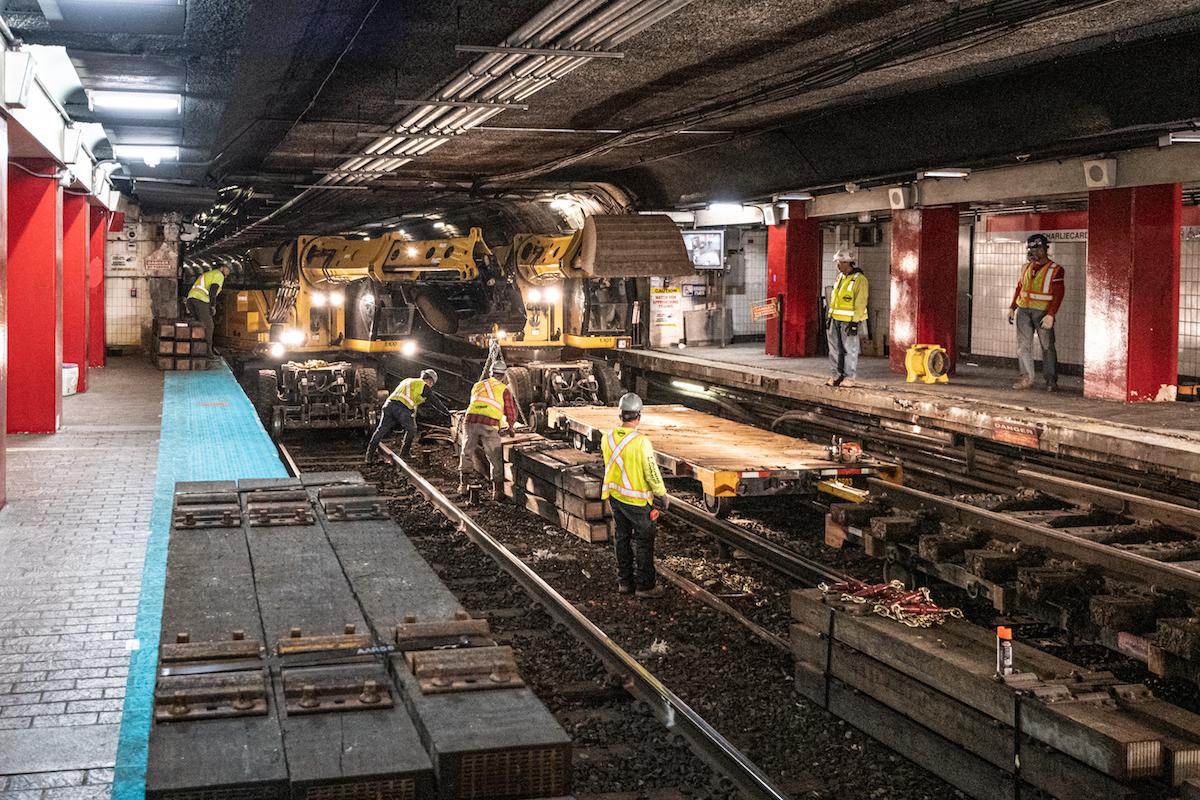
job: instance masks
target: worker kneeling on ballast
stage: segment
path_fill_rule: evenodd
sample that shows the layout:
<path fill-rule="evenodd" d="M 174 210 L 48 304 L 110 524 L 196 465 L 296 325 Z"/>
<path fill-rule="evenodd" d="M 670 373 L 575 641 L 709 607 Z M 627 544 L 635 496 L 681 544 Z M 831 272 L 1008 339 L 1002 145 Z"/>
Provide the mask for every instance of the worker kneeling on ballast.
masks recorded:
<path fill-rule="evenodd" d="M 496 360 L 491 365 L 489 377 L 474 384 L 471 391 L 470 402 L 464 420 L 463 442 L 459 465 L 460 480 L 458 490 L 459 495 L 466 493 L 465 473 L 470 467 L 478 474 L 490 480 L 492 487 L 492 500 L 499 501 L 503 500 L 504 463 L 500 432 L 501 426 L 506 426 L 509 434 L 513 434 L 517 411 L 513 394 L 503 379 L 507 371 L 504 361 Z M 484 459 L 479 458 L 482 449 Z"/>
<path fill-rule="evenodd" d="M 433 393 L 433 386 L 439 381 L 435 370 L 427 369 L 421 372 L 419 378 L 405 378 L 392 392 L 383 406 L 378 425 L 368 445 L 365 462 L 370 463 L 375 459 L 379 443 L 399 426 L 404 432 L 400 458 L 408 458 L 417 436 L 416 411 L 427 401 L 434 410 L 448 416 L 449 412 L 445 405 Z"/>
<path fill-rule="evenodd" d="M 643 403 L 640 397 L 632 392 L 621 396 L 618 406 L 622 426 L 609 431 L 601 441 L 605 468 L 602 498 L 609 500 L 615 524 L 614 545 L 618 571 L 618 591 L 623 594 L 634 594 L 641 598 L 653 598 L 662 596 L 662 589 L 656 586 L 654 560 L 655 523 L 660 511 L 652 506 L 657 501 L 665 511 L 668 503 L 666 488 L 657 464 L 653 447 L 647 436 L 636 431 L 641 419 Z"/>

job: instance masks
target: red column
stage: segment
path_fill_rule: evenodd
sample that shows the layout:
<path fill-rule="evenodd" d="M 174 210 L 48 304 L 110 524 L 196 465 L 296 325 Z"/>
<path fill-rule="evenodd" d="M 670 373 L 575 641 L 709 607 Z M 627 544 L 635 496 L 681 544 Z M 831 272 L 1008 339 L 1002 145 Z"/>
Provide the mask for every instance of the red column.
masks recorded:
<path fill-rule="evenodd" d="M 97 206 L 89 206 L 89 225 L 88 308 L 88 328 L 87 360 L 89 367 L 103 367 L 105 363 L 105 288 L 104 279 L 106 252 L 106 238 L 109 213 Z"/>
<path fill-rule="evenodd" d="M 1181 184 L 1165 184 L 1130 188 L 1097 190 L 1089 193 L 1084 382 L 1084 396 L 1133 402 L 1155 399 L 1163 387 L 1176 385 L 1180 276 Z"/>
<path fill-rule="evenodd" d="M 9 166 L 8 220 L 9 228 L 9 255 L 15 268 L 8 273 L 9 341 L 7 400 L 7 432 L 56 432 L 61 420 L 62 310 L 62 192 L 56 177 L 38 177 L 25 171 L 52 176 L 58 167 L 52 161 L 28 160 Z"/>
<path fill-rule="evenodd" d="M 0 170 L 0 509 L 6 502 L 6 402 L 7 349 L 7 287 L 6 268 L 7 262 L 8 198 L 8 170 Z M 0 114 L 0 156 L 6 164 L 8 160 L 8 141 L 7 120 Z"/>
<path fill-rule="evenodd" d="M 76 364 L 78 369 L 78 380 L 77 391 L 86 392 L 88 329 L 88 308 L 89 290 L 88 279 L 89 257 L 88 251 L 89 243 L 88 206 L 87 197 L 64 193 L 63 200 L 63 362 Z"/>
<path fill-rule="evenodd" d="M 803 357 L 815 354 L 822 327 L 819 305 L 821 294 L 821 233 L 818 220 L 806 218 L 806 203 L 792 200 L 789 204 L 789 219 L 768 229 L 767 298 L 782 298 L 782 318 L 766 320 L 766 354 L 790 357 Z"/>
<path fill-rule="evenodd" d="M 958 209 L 954 207 L 935 207 L 925 209 L 892 211 L 891 226 L 890 365 L 893 372 L 904 373 L 905 352 L 912 344 L 938 344 L 943 346 L 949 355 L 952 373 L 956 359 L 956 311 L 958 256 Z M 872 294 L 883 287 L 870 287 Z"/>

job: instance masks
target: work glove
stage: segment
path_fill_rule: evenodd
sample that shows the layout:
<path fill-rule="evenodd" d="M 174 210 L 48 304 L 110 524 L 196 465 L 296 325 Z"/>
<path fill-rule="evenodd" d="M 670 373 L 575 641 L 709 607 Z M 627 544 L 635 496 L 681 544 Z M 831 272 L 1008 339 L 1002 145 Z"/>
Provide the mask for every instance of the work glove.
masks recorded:
<path fill-rule="evenodd" d="M 1016 310 L 1010 308 L 1007 317 L 1007 321 L 1010 325 L 1015 323 L 1015 318 Z"/>
<path fill-rule="evenodd" d="M 669 506 L 669 496 L 665 495 L 660 496 L 655 496 L 653 499 L 653 504 L 656 509 L 666 512 Z"/>
<path fill-rule="evenodd" d="M 1048 330 L 1052 329 L 1054 322 L 1054 316 L 1047 313 L 1043 318 L 1041 322 L 1041 328 Z"/>
<path fill-rule="evenodd" d="M 652 522 L 656 522 L 661 515 L 661 512 L 656 508 L 652 508 L 649 515 Z"/>
<path fill-rule="evenodd" d="M 858 323 L 854 322 L 849 324 L 847 331 L 849 336 L 857 336 L 859 327 Z"/>

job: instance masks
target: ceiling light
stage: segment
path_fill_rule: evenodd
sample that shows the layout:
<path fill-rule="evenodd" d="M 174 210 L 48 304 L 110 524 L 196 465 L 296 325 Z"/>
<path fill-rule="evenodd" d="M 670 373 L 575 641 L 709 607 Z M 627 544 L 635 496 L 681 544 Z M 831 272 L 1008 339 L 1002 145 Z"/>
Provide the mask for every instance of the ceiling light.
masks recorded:
<path fill-rule="evenodd" d="M 120 160 L 130 159 L 143 161 L 148 167 L 155 167 L 164 160 L 177 161 L 179 156 L 179 148 L 174 146 L 119 145 L 114 145 L 114 156 Z"/>
<path fill-rule="evenodd" d="M 676 388 L 685 391 L 700 393 L 707 393 L 707 388 L 701 385 L 689 382 L 676 380 L 672 380 L 671 385 Z"/>
<path fill-rule="evenodd" d="M 788 192 L 786 193 L 782 193 L 776 196 L 776 201 L 804 201 L 811 200 L 815 197 L 809 192 Z"/>
<path fill-rule="evenodd" d="M 173 113 L 181 113 L 181 95 L 176 93 L 137 92 L 123 91 L 91 91 L 90 96 L 94 107 L 123 111 L 139 111 Z"/>
<path fill-rule="evenodd" d="M 707 210 L 716 213 L 742 213 L 744 206 L 740 203 L 718 202 L 708 204 Z"/>
<path fill-rule="evenodd" d="M 1176 143 L 1200 143 L 1200 130 L 1190 130 L 1188 131 L 1171 132 L 1160 137 L 1159 142 L 1160 146 L 1164 146 Z"/>
<path fill-rule="evenodd" d="M 971 169 L 961 168 L 946 168 L 926 171 L 917 173 L 918 179 L 929 178 L 966 178 L 971 174 Z"/>

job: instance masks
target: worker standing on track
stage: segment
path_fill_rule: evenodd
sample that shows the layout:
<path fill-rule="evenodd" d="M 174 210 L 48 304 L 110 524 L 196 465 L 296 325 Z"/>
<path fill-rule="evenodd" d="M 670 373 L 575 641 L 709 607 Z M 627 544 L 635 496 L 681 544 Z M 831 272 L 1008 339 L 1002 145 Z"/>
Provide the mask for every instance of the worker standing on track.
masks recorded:
<path fill-rule="evenodd" d="M 623 594 L 634 594 L 640 598 L 654 598 L 662 596 L 662 588 L 656 586 L 654 560 L 655 523 L 660 511 L 651 505 L 658 497 L 664 510 L 668 503 L 665 485 L 657 464 L 653 447 L 647 436 L 636 431 L 641 419 L 643 403 L 640 397 L 632 392 L 621 396 L 618 406 L 621 424 L 602 438 L 602 450 L 605 467 L 602 499 L 608 499 L 615 522 L 614 546 L 618 571 L 618 591 Z"/>
<path fill-rule="evenodd" d="M 478 474 L 490 480 L 492 487 L 492 499 L 499 502 L 503 500 L 504 464 L 500 428 L 506 425 L 509 435 L 513 435 L 517 412 L 515 398 L 503 379 L 507 371 L 505 363 L 497 359 L 491 364 L 489 377 L 474 384 L 471 391 L 470 404 L 464 418 L 463 446 L 460 454 L 458 494 L 466 493 L 465 473 L 469 466 Z M 487 464 L 478 456 L 481 448 Z"/>
<path fill-rule="evenodd" d="M 369 443 L 365 461 L 369 464 L 376 458 L 378 444 L 397 427 L 402 428 L 404 432 L 400 458 L 408 458 L 417 435 L 416 412 L 424 402 L 429 402 L 433 409 L 448 416 L 449 412 L 443 403 L 431 391 L 439 378 L 435 370 L 427 369 L 420 372 L 420 377 L 404 379 L 392 392 L 383 406 L 378 425 Z"/>
<path fill-rule="evenodd" d="M 859 324 L 868 318 L 867 304 L 869 291 L 867 277 L 856 266 L 854 255 L 848 249 L 839 249 L 835 254 L 834 259 L 839 275 L 833 290 L 829 310 L 827 339 L 831 366 L 834 374 L 824 385 L 851 387 L 856 376 L 860 351 Z"/>
<path fill-rule="evenodd" d="M 213 333 L 214 329 L 213 306 L 223 287 L 224 280 L 230 272 L 230 266 L 222 264 L 216 268 L 202 273 L 193 284 L 184 302 L 190 315 L 200 321 L 205 331 L 205 337 L 210 355 L 219 355 L 213 347 Z"/>
<path fill-rule="evenodd" d="M 1014 385 L 1014 389 L 1025 390 L 1034 386 L 1033 338 L 1036 331 L 1042 351 L 1043 371 L 1047 392 L 1057 392 L 1057 358 L 1054 325 L 1056 315 L 1065 295 L 1064 269 L 1048 258 L 1049 240 L 1044 234 L 1036 233 L 1027 238 L 1027 261 L 1013 296 L 1008 315 L 1009 324 L 1015 324 L 1018 342 L 1017 353 L 1022 376 Z"/>

